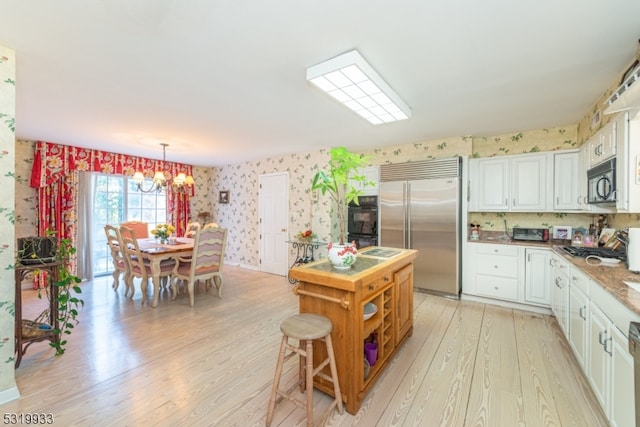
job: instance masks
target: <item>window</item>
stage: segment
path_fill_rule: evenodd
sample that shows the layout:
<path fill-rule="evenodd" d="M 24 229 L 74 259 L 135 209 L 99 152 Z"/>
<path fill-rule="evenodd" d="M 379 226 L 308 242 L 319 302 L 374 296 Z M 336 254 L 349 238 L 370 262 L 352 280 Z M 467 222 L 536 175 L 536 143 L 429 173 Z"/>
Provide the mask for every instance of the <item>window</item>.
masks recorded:
<path fill-rule="evenodd" d="M 147 222 L 151 226 L 166 222 L 166 193 L 162 192 L 143 193 L 138 191 L 135 183 L 126 176 L 92 173 L 92 181 L 94 197 L 93 210 L 93 238 L 92 255 L 94 276 L 100 276 L 109 274 L 113 272 L 113 264 L 103 227 L 108 224 L 116 226 L 125 221 L 134 220 Z M 145 184 L 145 189 L 151 185 L 151 178 Z"/>

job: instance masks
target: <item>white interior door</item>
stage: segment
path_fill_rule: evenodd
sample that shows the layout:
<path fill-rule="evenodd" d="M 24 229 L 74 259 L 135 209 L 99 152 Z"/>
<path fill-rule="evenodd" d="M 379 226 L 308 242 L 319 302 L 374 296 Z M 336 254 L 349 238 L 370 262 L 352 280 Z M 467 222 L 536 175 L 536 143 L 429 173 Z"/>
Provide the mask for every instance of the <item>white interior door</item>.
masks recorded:
<path fill-rule="evenodd" d="M 288 268 L 288 249 L 287 245 L 289 209 L 288 182 L 288 172 L 259 175 L 260 188 L 259 195 L 261 250 L 260 256 L 261 262 L 261 271 L 286 276 Z"/>

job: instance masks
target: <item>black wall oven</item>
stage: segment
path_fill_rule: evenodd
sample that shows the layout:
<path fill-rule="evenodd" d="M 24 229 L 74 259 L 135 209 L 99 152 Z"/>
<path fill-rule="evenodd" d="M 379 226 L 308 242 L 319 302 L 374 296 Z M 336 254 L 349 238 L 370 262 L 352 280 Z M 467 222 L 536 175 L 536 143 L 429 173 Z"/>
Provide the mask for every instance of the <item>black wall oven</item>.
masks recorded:
<path fill-rule="evenodd" d="M 355 241 L 358 248 L 370 246 L 377 246 L 378 230 L 378 196 L 358 196 L 359 206 L 351 202 L 348 208 L 348 242 Z"/>

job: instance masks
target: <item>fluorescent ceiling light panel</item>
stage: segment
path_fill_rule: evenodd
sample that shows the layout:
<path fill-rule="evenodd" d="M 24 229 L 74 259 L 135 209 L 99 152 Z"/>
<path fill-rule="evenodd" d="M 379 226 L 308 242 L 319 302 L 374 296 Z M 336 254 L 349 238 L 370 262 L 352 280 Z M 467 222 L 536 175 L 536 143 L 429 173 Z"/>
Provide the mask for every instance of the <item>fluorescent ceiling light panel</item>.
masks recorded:
<path fill-rule="evenodd" d="M 410 109 L 397 94 L 377 73 L 355 49 L 307 69 L 307 80 L 373 124 L 378 124 L 407 119 L 412 115 Z"/>

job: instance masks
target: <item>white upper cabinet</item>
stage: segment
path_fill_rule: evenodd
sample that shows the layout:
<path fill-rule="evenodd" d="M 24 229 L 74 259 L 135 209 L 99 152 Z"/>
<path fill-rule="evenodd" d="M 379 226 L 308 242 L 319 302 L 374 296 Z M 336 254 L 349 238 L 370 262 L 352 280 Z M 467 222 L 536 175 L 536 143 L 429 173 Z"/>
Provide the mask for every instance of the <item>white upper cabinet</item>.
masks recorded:
<path fill-rule="evenodd" d="M 549 210 L 550 206 L 547 202 L 551 190 L 549 185 L 552 181 L 548 177 L 549 172 L 547 167 L 549 156 L 545 153 L 474 159 L 470 159 L 470 210 L 485 211 L 515 211 L 532 212 Z"/>
<path fill-rule="evenodd" d="M 590 148 L 588 144 L 583 144 L 579 152 L 579 163 L 578 174 L 575 176 L 579 183 L 579 203 L 582 211 L 591 211 L 591 206 L 588 202 L 588 187 L 587 172 L 590 167 Z"/>
<path fill-rule="evenodd" d="M 509 158 L 501 158 L 473 159 L 469 162 L 475 164 L 476 168 L 471 171 L 476 175 L 471 178 L 473 188 L 470 195 L 471 199 L 476 199 L 477 203 L 472 203 L 479 211 L 494 210 L 509 210 L 510 189 L 509 174 Z"/>
<path fill-rule="evenodd" d="M 582 181 L 586 183 L 586 179 L 577 179 L 581 173 L 581 159 L 579 150 L 571 152 L 559 152 L 554 154 L 554 191 L 553 206 L 554 210 L 564 211 L 571 210 L 582 210 L 584 207 L 581 201 Z"/>
<path fill-rule="evenodd" d="M 615 156 L 617 151 L 616 142 L 616 125 L 615 121 L 611 121 L 601 129 L 588 141 L 590 153 L 590 163 L 591 167 L 596 165 Z"/>

